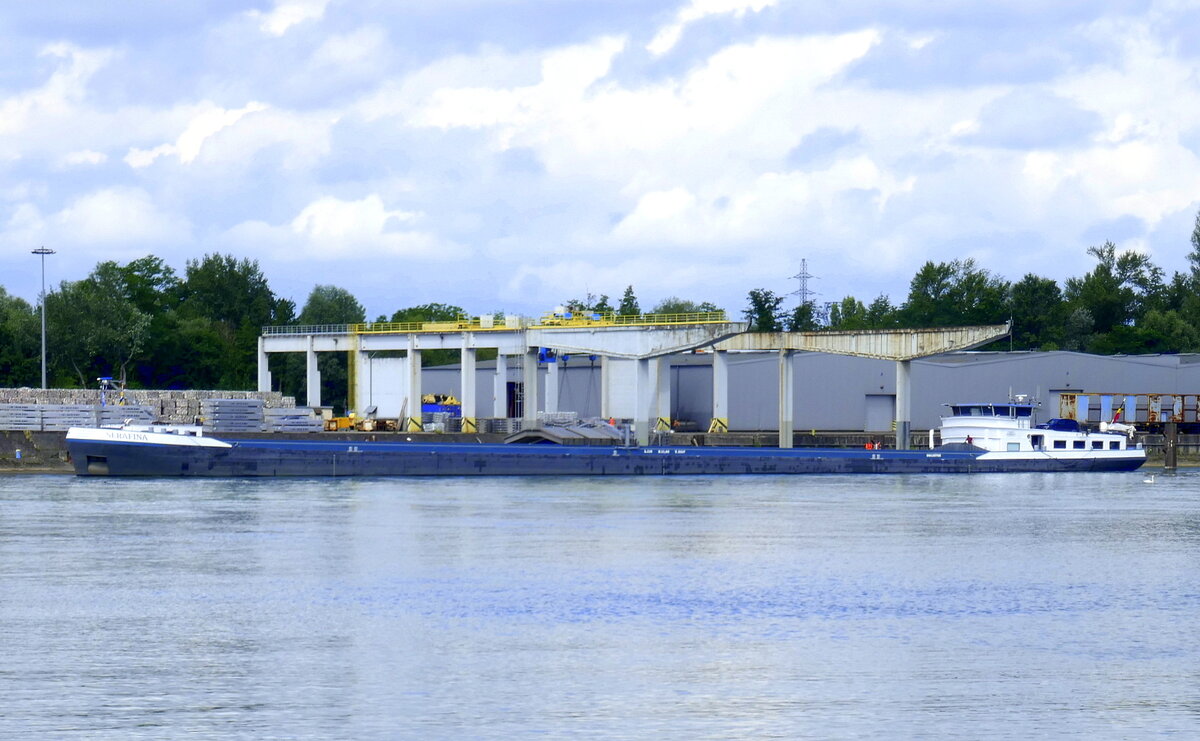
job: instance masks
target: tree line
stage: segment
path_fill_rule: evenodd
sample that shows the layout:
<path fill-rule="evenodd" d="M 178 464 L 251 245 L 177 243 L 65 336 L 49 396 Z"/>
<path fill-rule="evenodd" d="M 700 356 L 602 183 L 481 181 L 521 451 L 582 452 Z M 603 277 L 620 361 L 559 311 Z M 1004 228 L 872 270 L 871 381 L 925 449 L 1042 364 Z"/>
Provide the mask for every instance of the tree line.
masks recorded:
<path fill-rule="evenodd" d="M 359 323 L 367 320 L 364 308 L 348 290 L 332 285 L 316 285 L 302 307 L 274 293 L 256 261 L 218 253 L 187 261 L 181 275 L 155 255 L 125 263 L 101 262 L 85 279 L 63 282 L 45 296 L 48 336 L 48 382 L 53 387 L 93 387 L 98 376 L 114 376 L 133 388 L 196 388 L 251 389 L 256 386 L 256 345 L 262 326 Z M 850 295 L 829 306 L 827 316 L 813 303 L 787 307 L 787 297 L 759 287 L 750 291 L 742 315 L 755 331 L 852 330 L 1013 323 L 1012 337 L 996 346 L 1024 350 L 1072 350 L 1096 353 L 1200 352 L 1200 218 L 1198 214 L 1186 272 L 1167 277 L 1147 256 L 1106 243 L 1086 250 L 1095 263 L 1088 273 L 1059 282 L 1030 273 L 1014 283 L 983 269 L 970 259 L 925 263 L 911 279 L 906 299 L 896 306 L 886 294 L 866 303 Z M 37 307 L 0 289 L 0 386 L 37 386 L 40 381 L 40 320 Z M 668 297 L 644 312 L 631 284 L 614 307 L 607 293 L 563 301 L 567 310 L 607 312 L 623 315 L 692 313 L 722 310 L 711 302 Z M 461 306 L 431 303 L 398 309 L 373 321 L 410 322 L 455 320 L 468 314 Z M 276 389 L 305 400 L 304 358 L 290 355 L 271 359 Z M 346 361 L 336 353 L 320 355 L 324 402 L 345 404 Z M 424 364 L 456 362 L 453 350 L 423 353 Z"/>
<path fill-rule="evenodd" d="M 1012 336 L 992 347 L 1019 350 L 1065 350 L 1104 354 L 1130 354 L 1200 352 L 1200 217 L 1198 213 L 1191 238 L 1187 272 L 1175 272 L 1170 278 L 1144 254 L 1131 250 L 1119 250 L 1111 241 L 1086 250 L 1096 264 L 1082 276 L 1068 278 L 1061 286 L 1055 280 L 1030 273 L 1013 283 L 980 267 L 971 259 L 924 263 L 911 280 L 906 301 L 895 306 L 887 295 L 879 295 L 868 304 L 851 295 L 831 304 L 826 319 L 812 302 L 792 308 L 785 307 L 785 297 L 762 288 L 750 291 L 748 305 L 743 314 L 755 331 L 863 330 L 1012 323 Z"/>

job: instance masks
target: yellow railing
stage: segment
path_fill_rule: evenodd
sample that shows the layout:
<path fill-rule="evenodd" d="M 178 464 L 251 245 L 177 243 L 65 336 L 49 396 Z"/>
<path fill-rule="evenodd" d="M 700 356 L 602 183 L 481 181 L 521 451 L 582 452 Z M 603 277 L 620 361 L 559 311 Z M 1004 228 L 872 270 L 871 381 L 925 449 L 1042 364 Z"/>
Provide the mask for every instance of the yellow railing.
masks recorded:
<path fill-rule="evenodd" d="M 586 311 L 566 313 L 549 313 L 542 316 L 534 326 L 539 327 L 658 326 L 688 325 L 718 323 L 725 323 L 729 321 L 725 311 L 667 314 L 654 314 L 624 315 Z"/>
<path fill-rule="evenodd" d="M 476 331 L 496 331 L 508 329 L 503 318 L 495 320 L 487 327 L 479 317 L 462 317 L 456 320 L 399 323 L 391 322 L 360 323 L 347 325 L 347 332 L 355 334 L 392 334 Z"/>
<path fill-rule="evenodd" d="M 416 322 L 380 322 L 337 325 L 298 325 L 263 327 L 263 335 L 300 334 L 389 334 L 508 331 L 530 327 L 543 328 L 646 326 L 671 326 L 725 323 L 730 321 L 725 311 L 664 314 L 625 315 L 585 311 L 570 313 L 547 313 L 534 322 L 520 317 L 483 318 L 477 317 L 461 317 L 455 320 Z"/>

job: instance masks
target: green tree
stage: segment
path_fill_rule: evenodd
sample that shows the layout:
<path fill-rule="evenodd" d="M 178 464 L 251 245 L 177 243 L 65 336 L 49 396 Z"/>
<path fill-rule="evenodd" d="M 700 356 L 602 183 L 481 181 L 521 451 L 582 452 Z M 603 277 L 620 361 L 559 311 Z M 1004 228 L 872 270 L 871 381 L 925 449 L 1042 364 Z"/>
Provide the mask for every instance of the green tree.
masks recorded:
<path fill-rule="evenodd" d="M 678 314 L 701 313 L 714 313 L 722 310 L 714 304 L 707 301 L 699 303 L 674 296 L 670 296 L 661 300 L 650 310 L 649 314 Z"/>
<path fill-rule="evenodd" d="M 0 386 L 14 387 L 25 386 L 38 386 L 40 382 L 40 316 L 37 310 L 21 298 L 8 295 L 4 288 L 0 286 Z"/>
<path fill-rule="evenodd" d="M 1198 212 L 1195 221 L 1191 239 L 1192 249 L 1187 256 L 1190 268 L 1190 277 L 1193 287 L 1200 287 L 1200 212 Z"/>
<path fill-rule="evenodd" d="M 466 316 L 465 310 L 458 306 L 438 303 L 429 303 L 401 309 L 393 313 L 389 321 L 396 323 L 408 323 L 454 321 Z"/>
<path fill-rule="evenodd" d="M 110 375 L 124 382 L 127 378 L 129 365 L 142 350 L 150 320 L 148 315 L 140 311 L 124 294 L 124 287 L 117 272 L 111 269 L 111 264 L 101 263 L 93 273 L 83 280 L 63 283 L 46 297 L 47 323 L 55 328 L 55 342 L 50 346 L 57 379 L 78 381 L 79 387 L 89 387 L 95 377 Z"/>
<path fill-rule="evenodd" d="M 641 314 L 640 307 L 631 284 L 625 290 L 617 310 L 617 313 L 622 316 L 636 316 Z"/>
<path fill-rule="evenodd" d="M 317 285 L 312 289 L 300 314 L 297 319 L 299 323 L 304 325 L 341 324 L 365 323 L 365 311 L 360 303 L 348 290 L 332 285 Z"/>
<path fill-rule="evenodd" d="M 888 296 L 880 293 L 867 308 L 866 315 L 867 327 L 875 329 L 882 329 L 896 326 L 899 318 L 897 308 L 893 306 Z"/>
<path fill-rule="evenodd" d="M 361 323 L 365 321 L 365 309 L 349 291 L 333 285 L 317 285 L 311 291 L 297 319 L 300 325 L 339 325 Z M 343 353 L 320 353 L 317 358 L 321 381 L 321 396 L 323 404 L 344 410 L 348 409 L 348 374 L 347 359 Z M 300 390 L 307 396 L 307 388 L 296 389 L 296 395 L 301 397 Z"/>
<path fill-rule="evenodd" d="M 786 319 L 786 330 L 796 332 L 809 332 L 819 330 L 819 325 L 816 319 L 816 314 L 813 302 L 809 301 L 796 306 L 788 315 Z"/>
<path fill-rule="evenodd" d="M 1012 332 L 1013 348 L 1023 350 L 1052 350 L 1061 346 L 1067 310 L 1058 285 L 1054 280 L 1029 273 L 1011 287 L 1009 303 L 1009 315 L 1012 320 Z"/>
<path fill-rule="evenodd" d="M 1095 268 L 1080 278 L 1067 279 L 1064 293 L 1066 302 L 1073 308 L 1084 308 L 1092 315 L 1094 332 L 1104 334 L 1119 326 L 1133 324 L 1150 309 L 1162 309 L 1162 303 L 1168 292 L 1163 283 L 1163 272 L 1151 263 L 1147 256 L 1131 251 L 1117 253 L 1115 245 L 1110 241 L 1099 247 L 1089 247 L 1087 252 L 1098 260 Z"/>
<path fill-rule="evenodd" d="M 839 302 L 833 304 L 830 309 L 830 321 L 829 328 L 833 330 L 842 331 L 861 330 L 870 328 L 870 319 L 867 307 L 863 303 L 852 296 L 846 296 Z"/>
<path fill-rule="evenodd" d="M 186 264 L 185 277 L 179 288 L 179 314 L 181 319 L 205 318 L 211 320 L 224 348 L 218 372 L 203 374 L 217 377 L 220 387 L 228 389 L 251 389 L 256 385 L 257 341 L 264 326 L 290 324 L 295 316 L 295 304 L 289 300 L 276 297 L 256 261 L 212 253 L 199 260 L 189 260 Z"/>
<path fill-rule="evenodd" d="M 1007 319 L 1007 282 L 978 267 L 972 259 L 939 263 L 927 262 L 918 271 L 911 282 L 908 298 L 901 312 L 903 324 L 909 327 L 958 326 L 998 323 Z"/>
<path fill-rule="evenodd" d="M 1082 307 L 1077 307 L 1068 311 L 1063 331 L 1063 349 L 1068 351 L 1085 352 L 1093 340 L 1094 320 L 1089 310 Z"/>
<path fill-rule="evenodd" d="M 104 263 L 100 265 L 110 265 L 119 275 L 119 280 L 126 298 L 132 302 L 139 310 L 153 316 L 163 311 L 175 309 L 179 304 L 181 283 L 174 270 L 168 266 L 159 258 L 151 255 L 133 260 L 122 267 L 114 263 Z"/>
<path fill-rule="evenodd" d="M 439 303 L 429 303 L 397 310 L 392 316 L 391 321 L 398 323 L 415 323 L 456 321 L 467 316 L 467 312 L 459 306 Z M 444 365 L 458 362 L 460 358 L 459 350 L 442 349 L 423 351 L 421 355 L 421 367 Z M 486 353 L 480 352 L 478 359 L 494 357 L 494 353 Z M 502 321 L 503 317 L 498 315 L 497 320 Z"/>
<path fill-rule="evenodd" d="M 750 331 L 759 332 L 782 332 L 784 319 L 782 309 L 783 297 L 777 295 L 768 289 L 752 289 L 748 295 L 749 304 L 742 314 L 750 324 Z"/>
<path fill-rule="evenodd" d="M 574 299 L 567 301 L 564 305 L 568 312 L 576 313 L 593 312 L 603 314 L 610 314 L 615 312 L 610 303 L 608 295 L 602 294 L 597 296 L 589 291 L 583 299 Z"/>

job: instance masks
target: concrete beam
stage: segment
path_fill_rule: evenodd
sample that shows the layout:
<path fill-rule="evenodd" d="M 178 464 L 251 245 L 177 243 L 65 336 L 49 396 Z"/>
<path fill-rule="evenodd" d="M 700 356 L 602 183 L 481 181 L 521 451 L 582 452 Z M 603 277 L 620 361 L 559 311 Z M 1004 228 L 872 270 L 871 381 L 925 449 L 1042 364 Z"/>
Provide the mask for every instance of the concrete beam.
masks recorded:
<path fill-rule="evenodd" d="M 999 325 L 887 330 L 763 333 L 745 333 L 723 340 L 714 347 L 719 350 L 796 350 L 900 361 L 979 347 L 1010 334 L 1010 324 Z"/>
<path fill-rule="evenodd" d="M 530 347 L 553 347 L 562 353 L 595 355 L 631 359 L 659 357 L 708 346 L 746 330 L 746 323 L 729 322 L 675 327 L 652 326 L 608 327 L 600 328 L 588 327 L 540 328 L 527 330 L 527 341 Z"/>

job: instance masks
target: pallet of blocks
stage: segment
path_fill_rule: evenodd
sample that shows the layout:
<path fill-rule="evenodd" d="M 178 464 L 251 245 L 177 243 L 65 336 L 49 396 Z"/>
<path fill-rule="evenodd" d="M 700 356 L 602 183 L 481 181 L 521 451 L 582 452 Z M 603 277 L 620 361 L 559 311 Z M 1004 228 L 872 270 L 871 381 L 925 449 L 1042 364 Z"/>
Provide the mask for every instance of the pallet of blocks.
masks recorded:
<path fill-rule="evenodd" d="M 200 411 L 203 429 L 210 432 L 263 432 L 267 430 L 263 414 L 264 402 L 258 399 L 206 399 L 201 402 Z"/>
<path fill-rule="evenodd" d="M 5 403 L 0 405 L 0 430 L 17 430 L 40 431 L 42 422 L 41 407 L 35 404 Z"/>
<path fill-rule="evenodd" d="M 272 432 L 293 433 L 310 433 L 321 432 L 324 428 L 323 421 L 310 407 L 301 407 L 299 408 L 268 408 L 263 410 L 267 429 Z"/>

